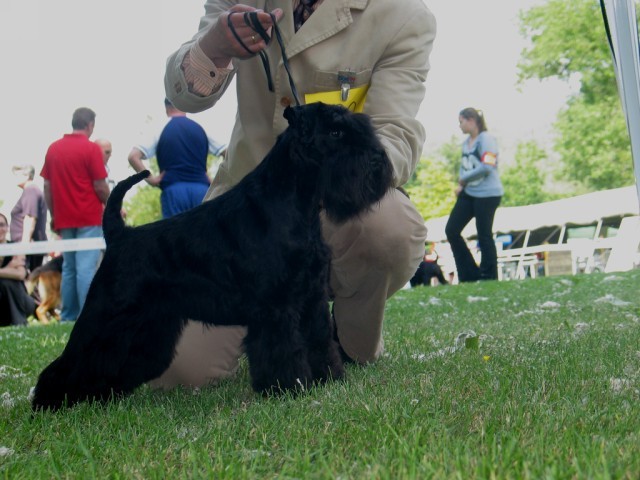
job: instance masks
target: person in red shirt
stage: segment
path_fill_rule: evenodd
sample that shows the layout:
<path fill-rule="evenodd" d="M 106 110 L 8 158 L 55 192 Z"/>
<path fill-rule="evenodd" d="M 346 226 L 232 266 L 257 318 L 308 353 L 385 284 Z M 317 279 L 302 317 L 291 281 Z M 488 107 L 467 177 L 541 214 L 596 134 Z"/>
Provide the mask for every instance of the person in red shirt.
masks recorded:
<path fill-rule="evenodd" d="M 51 218 L 51 228 L 60 234 L 63 239 L 76 239 L 102 236 L 102 215 L 109 193 L 106 170 L 101 148 L 89 140 L 94 130 L 96 113 L 85 107 L 76 109 L 72 118 L 72 133 L 66 134 L 49 146 L 41 173 L 44 180 L 44 195 Z M 100 257 L 100 250 L 64 251 L 61 290 L 62 304 L 61 321 L 75 321 L 83 307 L 91 281 L 95 273 Z"/>

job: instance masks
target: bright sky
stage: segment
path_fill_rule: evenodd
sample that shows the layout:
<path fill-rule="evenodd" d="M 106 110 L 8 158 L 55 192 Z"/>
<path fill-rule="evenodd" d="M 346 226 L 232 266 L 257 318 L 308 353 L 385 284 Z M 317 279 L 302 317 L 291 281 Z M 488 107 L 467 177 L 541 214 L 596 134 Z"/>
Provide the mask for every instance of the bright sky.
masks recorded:
<path fill-rule="evenodd" d="M 113 142 L 113 155 L 110 161 L 111 175 L 117 181 L 129 174 L 127 155 L 140 133 L 150 121 L 164 119 L 164 64 L 167 56 L 195 34 L 200 16 L 204 13 L 204 0 L 0 0 L 0 57 L 3 63 L 0 90 L 3 94 L 0 133 L 0 198 L 6 202 L 0 210 L 8 212 L 19 194 L 9 170 L 13 164 L 32 163 L 39 172 L 48 145 L 71 130 L 71 116 L 76 107 L 87 106 L 97 112 L 96 128 L 92 139 L 107 138 Z M 455 135 L 462 138 L 457 125 L 458 111 L 471 105 L 484 110 L 490 130 L 499 138 L 505 163 L 519 141 L 530 139 L 547 142 L 556 112 L 563 106 L 569 92 L 569 86 L 553 82 L 529 82 L 519 91 L 516 85 L 516 63 L 525 44 L 518 32 L 517 12 L 544 0 L 424 0 L 438 19 L 438 32 L 431 60 L 432 68 L 427 81 L 427 96 L 418 115 L 428 134 L 426 153 Z M 211 110 L 193 116 L 219 141 L 226 142 L 230 136 L 235 114 L 235 94 L 229 90 L 223 100 Z"/>

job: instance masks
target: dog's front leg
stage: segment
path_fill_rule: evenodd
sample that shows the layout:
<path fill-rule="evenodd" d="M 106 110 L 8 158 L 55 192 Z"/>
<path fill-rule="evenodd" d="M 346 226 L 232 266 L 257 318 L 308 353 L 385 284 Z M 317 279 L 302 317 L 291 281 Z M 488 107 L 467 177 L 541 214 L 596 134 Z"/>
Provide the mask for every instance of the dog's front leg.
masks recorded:
<path fill-rule="evenodd" d="M 302 329 L 308 346 L 308 357 L 312 372 L 313 380 L 317 382 L 324 382 L 330 380 L 337 380 L 344 377 L 344 367 L 338 343 L 335 339 L 333 322 L 331 321 L 328 302 L 324 298 L 310 300 L 303 317 L 303 325 Z"/>
<path fill-rule="evenodd" d="M 311 384 L 312 374 L 308 361 L 306 343 L 299 330 L 299 316 L 290 312 L 271 312 L 262 314 L 248 325 L 248 333 L 245 339 L 245 344 L 252 381 L 252 386 L 255 391 L 265 394 L 278 393 L 285 391 L 301 391 Z"/>

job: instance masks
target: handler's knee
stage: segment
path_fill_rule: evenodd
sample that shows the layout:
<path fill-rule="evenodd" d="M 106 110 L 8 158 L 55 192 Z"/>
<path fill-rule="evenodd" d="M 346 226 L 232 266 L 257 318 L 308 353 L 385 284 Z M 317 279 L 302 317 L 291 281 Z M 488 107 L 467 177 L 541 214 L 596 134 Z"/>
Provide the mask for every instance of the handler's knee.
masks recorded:
<path fill-rule="evenodd" d="M 354 360 L 364 363 L 376 360 L 383 351 L 382 328 L 385 302 L 394 293 L 405 285 L 415 272 L 424 254 L 424 244 L 426 236 L 426 229 L 422 218 L 406 196 L 393 189 L 371 211 L 354 220 L 338 225 L 325 221 L 323 225 L 323 234 L 332 251 L 331 274 L 331 288 L 334 295 L 334 311 L 338 337 L 345 352 Z"/>
<path fill-rule="evenodd" d="M 371 211 L 354 220 L 338 225 L 325 221 L 323 225 L 324 236 L 332 251 L 332 288 L 341 292 L 344 297 L 357 291 L 359 285 L 374 272 L 380 274 L 388 283 L 389 295 L 403 287 L 415 272 L 424 254 L 424 247 L 427 231 L 422 218 L 408 198 L 397 190 L 391 190 L 378 204 L 373 206 Z"/>

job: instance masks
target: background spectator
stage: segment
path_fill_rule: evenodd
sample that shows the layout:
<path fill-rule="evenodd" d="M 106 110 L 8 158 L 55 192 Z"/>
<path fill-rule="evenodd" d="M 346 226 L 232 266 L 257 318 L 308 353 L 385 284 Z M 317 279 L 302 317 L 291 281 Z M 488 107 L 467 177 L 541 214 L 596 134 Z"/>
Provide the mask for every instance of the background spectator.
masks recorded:
<path fill-rule="evenodd" d="M 462 155 L 458 185 L 456 189 L 457 199 L 445 228 L 446 234 L 454 256 L 459 282 L 497 279 L 497 252 L 493 237 L 493 223 L 495 212 L 499 205 L 504 191 L 498 173 L 498 148 L 496 139 L 488 133 L 484 117 L 481 112 L 473 108 L 464 108 L 459 115 L 459 123 L 461 131 L 468 135 L 462 145 Z M 462 230 L 475 217 L 481 259 L 479 267 L 461 235 Z"/>
<path fill-rule="evenodd" d="M 211 182 L 207 172 L 207 160 L 209 152 L 217 156 L 223 153 L 225 147 L 209 138 L 203 128 L 196 122 L 188 118 L 185 113 L 177 109 L 169 100 L 165 99 L 166 114 L 169 119 L 159 135 L 132 148 L 128 158 L 130 164 L 137 173 L 146 168 L 142 160 L 156 157 L 160 173 L 149 177 L 145 180 L 151 185 L 162 189 L 161 204 L 163 218 L 167 218 L 193 208 L 202 202 Z"/>
<path fill-rule="evenodd" d="M 416 272 L 410 281 L 411 286 L 413 287 L 421 285 L 427 286 L 431 285 L 432 278 L 436 278 L 441 285 L 446 285 L 448 283 L 438 262 L 439 257 L 433 246 L 434 245 L 429 245 L 421 262 Z"/>
<path fill-rule="evenodd" d="M 47 209 L 42 190 L 34 182 L 35 168 L 31 165 L 13 166 L 12 171 L 15 177 L 18 187 L 22 189 L 22 194 L 11 211 L 10 237 L 12 242 L 22 242 L 43 241 L 47 240 L 46 228 L 47 214 Z M 26 256 L 26 265 L 29 271 L 32 271 L 43 263 L 44 254 L 35 254 Z"/>
<path fill-rule="evenodd" d="M 36 306 L 35 301 L 28 295 L 24 281 L 27 275 L 24 255 L 5 256 L 0 256 L 0 326 L 22 325 L 26 325 L 28 316 L 34 315 Z M 4 214 L 0 214 L 0 244 L 8 243 L 7 236 L 9 224 L 7 218 Z"/>
<path fill-rule="evenodd" d="M 98 139 L 93 142 L 98 145 L 102 151 L 104 164 L 109 176 L 110 170 L 108 164 L 110 158 L 112 154 L 112 145 L 110 141 L 106 139 Z M 116 182 L 108 176 L 107 180 L 110 190 L 112 190 L 116 183 Z"/>
<path fill-rule="evenodd" d="M 74 113 L 72 119 L 73 132 L 51 144 L 47 152 L 41 175 L 45 180 L 44 189 L 45 199 L 52 218 L 52 229 L 58 231 L 63 240 L 102 237 L 102 213 L 109 194 L 109 188 L 106 180 L 107 176 L 102 151 L 99 146 L 89 140 L 95 125 L 95 113 L 89 108 L 79 108 Z M 61 321 L 75 321 L 83 306 L 100 258 L 101 250 L 64 251 L 61 289 L 62 301 Z"/>

